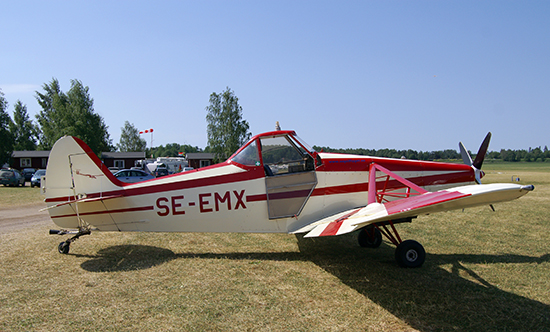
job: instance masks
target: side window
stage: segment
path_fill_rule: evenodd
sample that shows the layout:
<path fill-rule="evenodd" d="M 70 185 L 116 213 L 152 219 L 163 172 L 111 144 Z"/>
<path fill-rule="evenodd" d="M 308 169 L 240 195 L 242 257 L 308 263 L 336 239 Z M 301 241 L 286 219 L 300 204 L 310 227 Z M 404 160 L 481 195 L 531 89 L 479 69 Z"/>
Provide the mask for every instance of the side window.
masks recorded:
<path fill-rule="evenodd" d="M 256 141 L 255 141 L 250 144 L 231 160 L 242 165 L 251 166 L 259 166 L 260 162 Z"/>
<path fill-rule="evenodd" d="M 313 170 L 314 168 L 311 156 L 301 149 L 286 136 L 281 136 L 279 137 L 270 137 L 261 139 L 261 150 L 264 167 L 267 166 L 273 175 L 278 175 L 283 174 L 300 172 Z"/>

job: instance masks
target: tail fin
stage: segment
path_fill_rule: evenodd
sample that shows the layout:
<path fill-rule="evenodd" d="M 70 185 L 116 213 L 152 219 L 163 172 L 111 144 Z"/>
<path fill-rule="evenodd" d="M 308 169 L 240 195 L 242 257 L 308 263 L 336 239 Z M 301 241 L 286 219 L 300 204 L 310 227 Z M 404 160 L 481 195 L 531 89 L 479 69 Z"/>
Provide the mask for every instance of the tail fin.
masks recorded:
<path fill-rule="evenodd" d="M 106 192 L 115 192 L 122 189 L 121 184 L 86 144 L 81 140 L 75 137 L 69 136 L 65 136 L 56 142 L 50 153 L 43 188 L 46 198 L 47 206 L 52 207 L 64 203 L 71 202 L 88 197 L 101 197 Z M 51 216 L 53 211 L 50 211 Z"/>

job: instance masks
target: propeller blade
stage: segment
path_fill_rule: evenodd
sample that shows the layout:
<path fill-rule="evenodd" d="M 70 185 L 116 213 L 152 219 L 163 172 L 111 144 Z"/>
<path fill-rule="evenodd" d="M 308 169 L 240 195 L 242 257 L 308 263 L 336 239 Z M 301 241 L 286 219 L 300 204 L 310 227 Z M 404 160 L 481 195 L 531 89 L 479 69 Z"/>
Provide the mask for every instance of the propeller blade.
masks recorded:
<path fill-rule="evenodd" d="M 475 181 L 477 184 L 481 184 L 481 175 L 482 171 L 472 166 L 472 169 L 473 167 L 475 174 L 474 172 L 475 176 Z"/>
<path fill-rule="evenodd" d="M 459 142 L 459 147 L 460 151 L 464 164 L 469 165 L 467 166 L 472 166 L 472 160 L 470 155 L 464 146 L 462 142 Z"/>
<path fill-rule="evenodd" d="M 477 169 L 480 170 L 487 152 L 491 137 L 491 132 L 489 132 L 482 143 L 474 161 L 472 165 Z"/>

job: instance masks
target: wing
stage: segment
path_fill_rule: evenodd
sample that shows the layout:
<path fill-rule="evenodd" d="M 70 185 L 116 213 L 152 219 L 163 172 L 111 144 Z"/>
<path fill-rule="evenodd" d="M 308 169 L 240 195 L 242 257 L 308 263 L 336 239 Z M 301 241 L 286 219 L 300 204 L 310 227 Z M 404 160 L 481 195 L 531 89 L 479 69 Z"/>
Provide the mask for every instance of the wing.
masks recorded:
<path fill-rule="evenodd" d="M 533 190 L 534 186 L 524 186 L 516 184 L 487 184 L 483 185 L 472 185 L 457 187 L 436 192 L 428 192 L 415 196 L 382 204 L 378 203 L 371 203 L 364 207 L 345 211 L 310 224 L 295 231 L 292 233 L 300 233 L 309 232 L 304 237 L 313 237 L 337 235 L 348 233 L 364 227 L 370 224 L 392 220 L 396 220 L 413 217 L 420 215 L 484 205 L 516 199 Z"/>

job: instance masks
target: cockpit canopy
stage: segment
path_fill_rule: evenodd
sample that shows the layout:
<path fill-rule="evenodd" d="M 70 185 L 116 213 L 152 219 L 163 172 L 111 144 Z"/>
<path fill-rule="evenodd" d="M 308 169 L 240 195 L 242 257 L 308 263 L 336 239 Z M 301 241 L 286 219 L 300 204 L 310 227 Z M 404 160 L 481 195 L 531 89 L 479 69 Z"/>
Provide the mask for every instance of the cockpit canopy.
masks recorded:
<path fill-rule="evenodd" d="M 253 138 L 233 155 L 230 159 L 233 162 L 246 166 L 263 166 L 267 175 L 269 176 L 300 172 L 311 171 L 315 168 L 315 161 L 317 154 L 312 148 L 297 137 L 294 131 L 276 131 L 257 135 Z"/>

